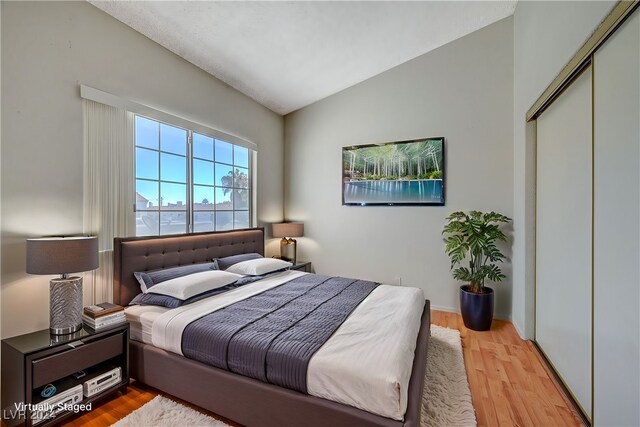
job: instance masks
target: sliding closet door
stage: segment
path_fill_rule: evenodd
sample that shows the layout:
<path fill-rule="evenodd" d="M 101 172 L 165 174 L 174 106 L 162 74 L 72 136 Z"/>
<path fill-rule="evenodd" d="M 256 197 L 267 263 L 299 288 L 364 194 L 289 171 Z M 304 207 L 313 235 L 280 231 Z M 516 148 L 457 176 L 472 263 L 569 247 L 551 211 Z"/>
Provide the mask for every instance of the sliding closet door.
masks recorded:
<path fill-rule="evenodd" d="M 594 311 L 594 419 L 596 425 L 640 426 L 640 289 L 640 46 L 640 16 L 637 11 L 595 54 L 594 65 Z"/>
<path fill-rule="evenodd" d="M 535 339 L 587 415 L 591 414 L 591 369 L 592 255 L 592 72 L 587 68 L 537 120 L 536 274 L 536 304 Z"/>

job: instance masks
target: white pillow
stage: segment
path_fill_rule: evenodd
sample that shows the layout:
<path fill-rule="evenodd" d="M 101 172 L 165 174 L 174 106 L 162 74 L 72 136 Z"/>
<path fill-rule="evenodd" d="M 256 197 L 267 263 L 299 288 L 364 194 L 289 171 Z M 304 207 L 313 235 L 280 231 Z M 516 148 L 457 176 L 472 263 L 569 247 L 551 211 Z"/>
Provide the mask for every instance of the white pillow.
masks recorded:
<path fill-rule="evenodd" d="M 258 258 L 237 263 L 229 267 L 223 271 L 245 275 L 261 275 L 291 267 L 294 264 L 275 258 Z"/>
<path fill-rule="evenodd" d="M 148 289 L 148 293 L 152 293 L 170 296 L 178 299 L 185 300 L 194 296 L 210 290 L 219 288 L 235 282 L 243 276 L 231 272 L 216 270 L 210 270 L 176 278 L 162 282 Z"/>

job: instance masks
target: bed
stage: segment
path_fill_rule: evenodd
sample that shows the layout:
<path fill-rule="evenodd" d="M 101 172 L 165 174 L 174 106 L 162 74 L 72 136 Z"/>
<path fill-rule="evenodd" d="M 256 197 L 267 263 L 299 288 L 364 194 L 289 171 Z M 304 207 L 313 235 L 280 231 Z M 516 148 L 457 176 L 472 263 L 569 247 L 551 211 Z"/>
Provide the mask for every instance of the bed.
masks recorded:
<path fill-rule="evenodd" d="M 274 427 L 291 426 L 394 426 L 419 427 L 423 385 L 426 366 L 426 351 L 429 338 L 430 308 L 427 300 L 421 315 L 408 387 L 406 411 L 402 420 L 391 419 L 347 405 L 285 388 L 213 367 L 152 345 L 140 335 L 132 340 L 130 346 L 130 376 L 137 380 L 246 426 Z M 207 233 L 195 233 L 186 235 L 130 238 L 116 238 L 114 242 L 114 302 L 126 306 L 140 291 L 140 286 L 132 273 L 139 271 L 147 271 L 205 262 L 218 258 L 247 253 L 258 253 L 264 255 L 264 229 L 252 229 Z"/>

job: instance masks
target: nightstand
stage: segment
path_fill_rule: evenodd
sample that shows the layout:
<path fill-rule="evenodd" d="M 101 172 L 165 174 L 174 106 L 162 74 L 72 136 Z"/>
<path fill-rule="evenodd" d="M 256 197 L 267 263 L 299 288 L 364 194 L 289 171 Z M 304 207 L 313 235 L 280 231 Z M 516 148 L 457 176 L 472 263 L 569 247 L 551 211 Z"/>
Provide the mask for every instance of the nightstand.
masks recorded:
<path fill-rule="evenodd" d="M 72 411 L 63 410 L 57 413 L 54 418 L 33 420 L 30 410 L 22 411 L 16 410 L 18 405 L 40 405 L 39 409 L 45 408 L 45 403 L 52 402 L 54 408 L 58 408 L 56 397 L 90 380 L 116 368 L 121 368 L 121 380 L 89 397 L 82 396 L 62 403 L 85 406 L 76 409 L 87 410 L 86 405 L 117 391 L 125 392 L 129 381 L 129 323 L 124 323 L 104 330 L 94 331 L 85 326 L 74 334 L 51 336 L 48 329 L 2 340 L 2 365 L 1 376 L 2 418 L 7 426 L 20 425 L 43 427 L 53 425 L 74 414 Z M 48 384 L 53 384 L 57 390 L 48 400 L 40 395 Z M 85 375 L 79 379 L 73 376 L 81 370 Z"/>
<path fill-rule="evenodd" d="M 293 270 L 297 270 L 306 272 L 310 273 L 312 272 L 311 267 L 311 262 L 306 262 L 298 261 L 289 269 Z"/>

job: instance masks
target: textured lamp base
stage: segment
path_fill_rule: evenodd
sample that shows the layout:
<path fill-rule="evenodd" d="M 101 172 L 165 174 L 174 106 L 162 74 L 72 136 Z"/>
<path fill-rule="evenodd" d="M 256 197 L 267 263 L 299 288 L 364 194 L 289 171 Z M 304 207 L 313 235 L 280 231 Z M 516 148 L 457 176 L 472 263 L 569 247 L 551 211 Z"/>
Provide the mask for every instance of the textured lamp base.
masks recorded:
<path fill-rule="evenodd" d="M 82 277 L 71 277 L 69 278 L 59 278 L 50 280 L 50 333 L 56 335 L 69 334 L 79 330 L 82 326 L 82 312 L 83 308 L 82 285 Z"/>

